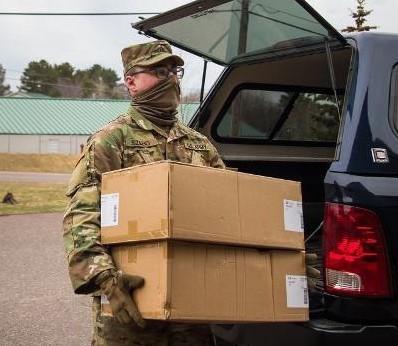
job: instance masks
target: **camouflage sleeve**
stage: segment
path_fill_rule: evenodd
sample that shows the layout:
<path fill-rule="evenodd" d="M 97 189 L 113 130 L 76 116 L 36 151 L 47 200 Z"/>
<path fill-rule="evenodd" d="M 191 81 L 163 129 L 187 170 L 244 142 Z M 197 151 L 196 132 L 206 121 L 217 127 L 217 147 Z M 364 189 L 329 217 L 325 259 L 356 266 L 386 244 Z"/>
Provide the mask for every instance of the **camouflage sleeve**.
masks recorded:
<path fill-rule="evenodd" d="M 209 142 L 210 148 L 210 166 L 215 168 L 226 169 L 226 166 L 220 156 L 216 148 Z"/>
<path fill-rule="evenodd" d="M 121 168 L 121 150 L 114 137 L 107 135 L 99 135 L 90 140 L 85 151 L 78 162 L 72 174 L 66 194 L 70 199 L 64 217 L 63 224 L 64 234 L 63 232 L 64 243 L 68 264 L 69 273 L 74 291 L 79 294 L 93 293 L 97 288 L 94 282 L 97 275 L 105 270 L 114 268 L 113 260 L 107 248 L 100 243 L 100 203 L 101 173 Z"/>

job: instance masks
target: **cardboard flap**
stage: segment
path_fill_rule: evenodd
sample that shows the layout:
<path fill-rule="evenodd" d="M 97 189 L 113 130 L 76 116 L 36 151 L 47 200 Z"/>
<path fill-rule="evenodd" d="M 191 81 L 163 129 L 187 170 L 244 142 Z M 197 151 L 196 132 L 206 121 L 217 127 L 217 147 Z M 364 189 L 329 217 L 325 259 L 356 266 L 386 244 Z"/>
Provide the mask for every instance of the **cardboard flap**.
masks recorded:
<path fill-rule="evenodd" d="M 103 185 L 102 194 L 111 194 L 114 192 L 119 192 L 119 224 L 108 227 L 102 227 L 101 232 L 101 241 L 104 243 L 117 243 L 125 241 L 134 241 L 151 238 L 163 238 L 168 236 L 169 230 L 168 199 L 168 192 L 169 166 L 166 162 L 155 167 L 154 165 L 142 166 L 138 169 L 124 170 L 103 176 Z"/>
<path fill-rule="evenodd" d="M 235 172 L 223 170 L 183 165 L 173 165 L 172 169 L 170 185 L 171 185 L 171 192 L 172 226 L 171 233 L 173 237 L 183 239 L 211 241 L 218 238 L 218 240 L 239 239 L 239 214 L 237 201 L 236 197 L 238 193 L 236 181 L 237 177 Z"/>

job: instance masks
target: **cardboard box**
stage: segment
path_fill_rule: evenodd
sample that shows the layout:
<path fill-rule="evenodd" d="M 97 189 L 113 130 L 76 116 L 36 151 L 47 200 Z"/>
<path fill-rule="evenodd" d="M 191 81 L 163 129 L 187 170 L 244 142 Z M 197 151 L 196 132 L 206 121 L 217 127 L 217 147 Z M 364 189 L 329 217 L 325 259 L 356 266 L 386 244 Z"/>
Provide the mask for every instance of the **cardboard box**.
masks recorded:
<path fill-rule="evenodd" d="M 300 183 L 286 180 L 265 177 L 206 167 L 202 167 L 166 161 L 154 163 L 106 173 L 102 176 L 101 217 L 101 241 L 105 244 L 151 240 L 172 239 L 288 249 L 304 249 L 304 241 Z"/>
<path fill-rule="evenodd" d="M 305 272 L 304 253 L 297 251 L 261 251 L 251 248 L 163 240 L 156 242 L 112 247 L 112 255 L 118 268 L 124 272 L 145 277 L 145 286 L 135 291 L 134 297 L 144 318 L 149 319 L 194 322 L 261 322 L 284 321 L 308 321 L 308 296 Z M 103 313 L 110 314 L 110 308 L 105 300 L 102 305 Z"/>

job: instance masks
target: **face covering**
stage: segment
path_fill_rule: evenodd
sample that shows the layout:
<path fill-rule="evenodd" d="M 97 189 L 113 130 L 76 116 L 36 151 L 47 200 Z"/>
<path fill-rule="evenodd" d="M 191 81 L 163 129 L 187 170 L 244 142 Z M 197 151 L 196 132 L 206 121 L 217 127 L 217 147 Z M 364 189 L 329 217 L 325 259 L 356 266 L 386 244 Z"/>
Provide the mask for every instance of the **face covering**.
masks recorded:
<path fill-rule="evenodd" d="M 170 77 L 156 84 L 154 87 L 144 91 L 132 97 L 132 105 L 138 112 L 149 120 L 157 125 L 164 126 L 171 126 L 177 121 L 176 114 L 178 113 L 177 108 L 180 102 L 180 88 L 179 81 L 174 77 Z"/>

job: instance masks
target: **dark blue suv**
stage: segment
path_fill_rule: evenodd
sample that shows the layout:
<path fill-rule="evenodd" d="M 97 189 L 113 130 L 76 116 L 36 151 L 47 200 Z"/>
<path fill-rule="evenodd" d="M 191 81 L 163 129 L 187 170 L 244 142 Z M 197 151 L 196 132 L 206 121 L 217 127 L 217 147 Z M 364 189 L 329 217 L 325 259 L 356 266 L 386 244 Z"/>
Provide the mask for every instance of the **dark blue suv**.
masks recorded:
<path fill-rule="evenodd" d="M 233 343 L 243 345 L 286 345 L 292 342 L 296 345 L 371 344 L 395 345 L 398 341 L 397 271 L 398 255 L 398 35 L 366 33 L 344 38 L 303 0 L 204 0 L 195 2 L 138 23 L 132 26 L 149 36 L 169 40 L 171 44 L 226 67 L 200 107 L 190 124 L 208 137 L 218 149 L 227 165 L 245 172 L 300 181 L 302 185 L 304 221 L 307 252 L 317 252 L 322 276 L 310 294 L 310 321 L 306 323 L 280 323 L 214 326 L 215 334 Z"/>

